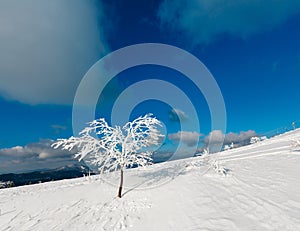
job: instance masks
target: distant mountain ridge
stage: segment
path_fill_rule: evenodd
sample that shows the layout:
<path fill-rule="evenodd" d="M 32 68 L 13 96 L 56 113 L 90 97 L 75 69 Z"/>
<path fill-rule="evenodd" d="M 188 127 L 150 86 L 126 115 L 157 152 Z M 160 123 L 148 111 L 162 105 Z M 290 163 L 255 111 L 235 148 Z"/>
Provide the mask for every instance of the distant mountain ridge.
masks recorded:
<path fill-rule="evenodd" d="M 31 172 L 23 173 L 15 173 L 1 174 L 0 177 L 0 182 L 3 182 L 0 186 L 0 188 L 19 186 L 31 184 L 34 184 L 58 180 L 75 178 L 90 174 L 93 175 L 88 167 L 83 165 L 79 165 L 73 164 L 74 165 L 69 165 L 49 170 L 40 170 Z"/>

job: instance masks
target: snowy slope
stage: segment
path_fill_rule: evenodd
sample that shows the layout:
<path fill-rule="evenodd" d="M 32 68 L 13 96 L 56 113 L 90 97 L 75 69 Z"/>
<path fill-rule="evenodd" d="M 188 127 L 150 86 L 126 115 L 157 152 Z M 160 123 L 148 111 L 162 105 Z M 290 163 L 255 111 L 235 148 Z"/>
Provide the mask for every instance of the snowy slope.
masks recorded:
<path fill-rule="evenodd" d="M 300 230 L 300 150 L 291 147 L 291 139 L 300 139 L 300 129 L 256 144 L 208 156 L 176 161 L 150 166 L 145 169 L 133 169 L 125 171 L 125 184 L 124 195 L 121 199 L 114 197 L 117 193 L 118 173 L 82 178 L 0 190 L 0 230 Z M 213 164 L 216 159 L 220 170 L 228 169 L 227 176 L 216 170 Z"/>

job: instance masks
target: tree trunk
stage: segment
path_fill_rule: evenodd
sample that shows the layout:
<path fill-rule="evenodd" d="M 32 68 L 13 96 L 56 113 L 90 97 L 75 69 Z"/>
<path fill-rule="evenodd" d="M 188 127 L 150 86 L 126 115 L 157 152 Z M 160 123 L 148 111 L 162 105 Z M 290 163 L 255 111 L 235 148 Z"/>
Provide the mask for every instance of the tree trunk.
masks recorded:
<path fill-rule="evenodd" d="M 122 194 L 123 180 L 123 169 L 121 169 L 121 176 L 119 189 L 118 193 L 118 197 L 121 198 Z"/>

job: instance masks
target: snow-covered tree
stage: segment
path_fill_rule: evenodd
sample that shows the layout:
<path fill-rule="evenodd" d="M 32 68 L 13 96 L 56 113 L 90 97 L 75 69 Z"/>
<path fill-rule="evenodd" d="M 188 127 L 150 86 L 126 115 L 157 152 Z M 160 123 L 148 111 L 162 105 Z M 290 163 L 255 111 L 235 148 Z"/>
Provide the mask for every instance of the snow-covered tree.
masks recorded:
<path fill-rule="evenodd" d="M 251 137 L 250 142 L 250 144 L 252 144 L 256 143 L 260 141 L 260 138 L 255 136 L 253 137 Z"/>
<path fill-rule="evenodd" d="M 104 118 L 92 121 L 79 133 L 79 137 L 71 137 L 68 139 L 60 139 L 52 145 L 55 148 L 60 148 L 68 150 L 76 150 L 75 158 L 78 158 L 80 162 L 84 157 L 87 162 L 98 167 L 99 173 L 110 171 L 120 170 L 121 176 L 118 197 L 121 198 L 123 183 L 123 172 L 124 168 L 139 166 L 144 166 L 152 163 L 152 152 L 148 147 L 154 145 L 158 145 L 163 136 L 158 130 L 158 126 L 162 125 L 160 121 L 153 117 L 151 113 L 146 115 L 139 117 L 131 122 L 126 123 L 123 127 L 118 126 L 112 127 L 108 125 Z"/>
<path fill-rule="evenodd" d="M 227 150 L 229 150 L 235 148 L 235 146 L 233 142 L 232 141 L 230 145 L 226 144 L 224 147 L 225 152 Z"/>
<path fill-rule="evenodd" d="M 267 137 L 266 136 L 262 136 L 258 137 L 254 136 L 255 137 L 251 137 L 250 141 L 250 145 L 251 144 L 257 143 L 261 141 L 267 140 Z"/>
<path fill-rule="evenodd" d="M 224 147 L 224 151 L 229 150 L 232 148 L 230 146 L 226 144 Z"/>
<path fill-rule="evenodd" d="M 14 187 L 14 182 L 12 181 L 5 181 L 7 182 L 0 181 L 0 189 L 3 188 L 7 188 Z"/>

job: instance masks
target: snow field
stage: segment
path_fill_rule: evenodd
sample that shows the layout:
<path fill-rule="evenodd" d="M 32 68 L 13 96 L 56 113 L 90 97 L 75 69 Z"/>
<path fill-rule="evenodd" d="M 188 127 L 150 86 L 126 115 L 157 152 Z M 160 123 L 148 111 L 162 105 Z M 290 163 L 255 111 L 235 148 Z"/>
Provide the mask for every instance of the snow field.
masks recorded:
<path fill-rule="evenodd" d="M 120 199 L 116 197 L 119 180 L 119 172 L 113 173 L 60 181 L 0 190 L 0 230 L 296 230 L 300 230 L 300 149 L 292 148 L 291 143 L 293 139 L 300 139 L 300 130 L 296 130 L 277 137 L 255 144 L 207 156 L 169 162 L 141 168 L 126 170 L 124 174 L 124 184 L 123 197 Z M 229 170 L 224 175 L 223 169 Z"/>

